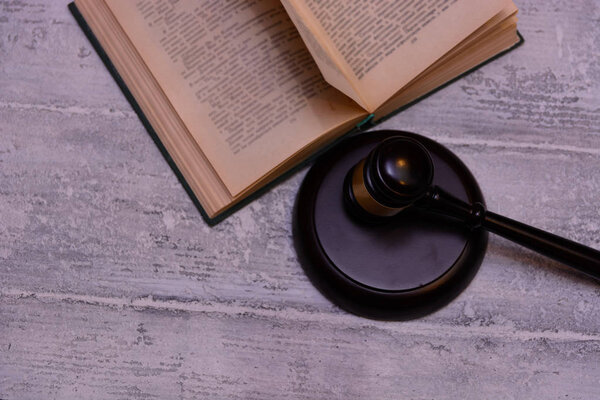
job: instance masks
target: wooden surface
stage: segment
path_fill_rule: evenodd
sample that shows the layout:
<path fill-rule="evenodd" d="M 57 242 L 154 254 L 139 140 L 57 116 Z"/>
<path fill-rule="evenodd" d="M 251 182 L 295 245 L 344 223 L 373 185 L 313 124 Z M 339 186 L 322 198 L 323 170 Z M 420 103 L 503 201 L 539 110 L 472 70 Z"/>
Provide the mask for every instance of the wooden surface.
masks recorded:
<path fill-rule="evenodd" d="M 492 236 L 484 263 L 470 287 L 446 308 L 421 320 L 399 323 L 375 322 L 346 314 L 330 304 L 311 286 L 298 264 L 291 236 L 291 209 L 305 169 L 212 229 L 206 225 L 69 12 L 63 0 L 41 1 L 0 1 L 0 398 L 5 399 L 461 399 L 600 399 L 600 285 L 507 241 Z M 462 157 L 480 182 L 491 209 L 600 249 L 600 6 L 597 0 L 550 1 L 521 0 L 520 30 L 526 39 L 525 45 L 382 124 L 382 128 L 410 129 L 440 141 Z"/>

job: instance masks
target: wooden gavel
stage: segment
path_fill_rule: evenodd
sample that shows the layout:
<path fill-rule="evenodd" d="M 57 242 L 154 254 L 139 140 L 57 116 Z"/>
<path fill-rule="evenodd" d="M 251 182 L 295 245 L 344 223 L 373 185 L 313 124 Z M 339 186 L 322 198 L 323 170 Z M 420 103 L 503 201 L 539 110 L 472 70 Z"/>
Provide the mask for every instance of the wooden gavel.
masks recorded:
<path fill-rule="evenodd" d="M 489 211 L 484 204 L 477 202 L 470 205 L 432 184 L 434 173 L 434 166 L 430 155 L 426 148 L 416 140 L 408 137 L 397 136 L 386 139 L 348 172 L 344 184 L 344 197 L 346 208 L 356 218 L 368 223 L 398 223 L 398 219 L 393 217 L 409 207 L 416 207 L 425 211 L 451 217 L 460 221 L 472 229 L 485 229 L 572 267 L 600 281 L 600 252 L 594 249 Z"/>

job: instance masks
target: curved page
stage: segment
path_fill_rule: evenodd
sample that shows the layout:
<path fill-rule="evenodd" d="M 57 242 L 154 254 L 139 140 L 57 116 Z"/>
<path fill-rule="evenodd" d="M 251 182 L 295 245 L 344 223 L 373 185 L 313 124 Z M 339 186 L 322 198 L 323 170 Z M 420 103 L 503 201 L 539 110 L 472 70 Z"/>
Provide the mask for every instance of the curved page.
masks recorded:
<path fill-rule="evenodd" d="M 303 19 L 303 24 L 311 29 L 311 33 L 327 51 L 327 56 L 348 79 L 348 84 L 337 87 L 350 96 L 360 99 L 360 104 L 371 113 L 436 61 L 505 8 L 514 6 L 511 0 L 383 0 L 375 1 L 353 0 L 283 0 L 288 8 L 293 8 Z"/>

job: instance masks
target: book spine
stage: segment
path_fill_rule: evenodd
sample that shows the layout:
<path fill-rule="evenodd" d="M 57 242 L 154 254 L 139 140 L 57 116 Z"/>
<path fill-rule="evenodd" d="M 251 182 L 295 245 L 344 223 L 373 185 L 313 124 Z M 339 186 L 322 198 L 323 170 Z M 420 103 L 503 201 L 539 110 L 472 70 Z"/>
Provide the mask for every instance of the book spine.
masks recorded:
<path fill-rule="evenodd" d="M 375 125 L 373 122 L 375 114 L 371 113 L 373 114 L 368 115 L 363 121 L 359 122 L 356 126 L 357 129 L 362 132 L 367 130 L 374 126 Z"/>

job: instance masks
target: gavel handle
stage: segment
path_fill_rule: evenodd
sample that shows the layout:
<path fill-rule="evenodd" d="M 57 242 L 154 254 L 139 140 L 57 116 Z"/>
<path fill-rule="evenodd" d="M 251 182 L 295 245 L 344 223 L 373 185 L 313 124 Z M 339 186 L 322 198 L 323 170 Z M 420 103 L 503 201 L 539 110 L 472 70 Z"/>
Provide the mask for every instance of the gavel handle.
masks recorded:
<path fill-rule="evenodd" d="M 420 207 L 426 209 L 463 220 L 466 224 L 472 228 L 482 227 L 489 231 L 563 263 L 580 271 L 595 279 L 600 280 L 600 252 L 594 249 L 534 227 L 486 210 L 482 203 L 469 204 L 451 195 L 435 185 L 419 203 Z"/>
<path fill-rule="evenodd" d="M 600 280 L 600 252 L 594 249 L 534 227 L 522 223 L 492 212 L 486 212 L 482 226 L 489 231 L 504 237 L 574 268 L 596 279 Z"/>

